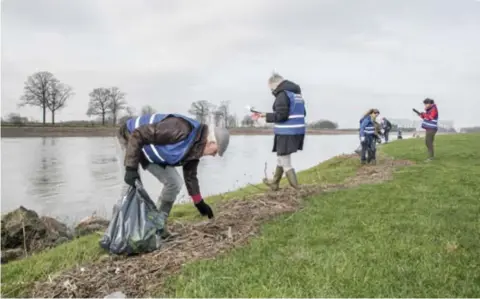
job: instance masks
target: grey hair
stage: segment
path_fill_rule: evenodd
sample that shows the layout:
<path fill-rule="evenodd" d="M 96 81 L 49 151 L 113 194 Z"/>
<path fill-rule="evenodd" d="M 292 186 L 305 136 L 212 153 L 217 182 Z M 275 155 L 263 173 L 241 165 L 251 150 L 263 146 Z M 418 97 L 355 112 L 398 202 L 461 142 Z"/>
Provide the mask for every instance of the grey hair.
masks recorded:
<path fill-rule="evenodd" d="M 208 129 L 207 142 L 214 142 L 216 143 L 217 141 L 215 135 L 214 126 L 212 125 L 210 125 L 207 127 Z"/>
<path fill-rule="evenodd" d="M 275 72 L 274 71 L 270 77 L 269 76 L 268 83 L 272 85 L 277 85 L 283 81 L 284 81 L 284 78 L 279 74 Z"/>

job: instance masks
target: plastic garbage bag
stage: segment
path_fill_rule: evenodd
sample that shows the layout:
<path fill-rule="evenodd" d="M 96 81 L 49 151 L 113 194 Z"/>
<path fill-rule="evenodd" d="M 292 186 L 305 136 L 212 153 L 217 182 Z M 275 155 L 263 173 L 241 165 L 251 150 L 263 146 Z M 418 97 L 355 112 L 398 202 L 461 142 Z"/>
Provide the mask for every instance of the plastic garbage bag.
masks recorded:
<path fill-rule="evenodd" d="M 359 145 L 355 151 L 354 151 L 357 155 L 361 155 L 362 149 L 362 145 Z"/>
<path fill-rule="evenodd" d="M 138 180 L 135 187 L 129 187 L 126 193 L 123 197 L 116 205 L 109 225 L 103 237 L 100 241 L 100 246 L 114 254 L 123 254 L 130 255 L 149 252 L 157 249 L 157 232 L 159 233 L 163 230 L 164 222 L 163 218 L 141 183 Z"/>

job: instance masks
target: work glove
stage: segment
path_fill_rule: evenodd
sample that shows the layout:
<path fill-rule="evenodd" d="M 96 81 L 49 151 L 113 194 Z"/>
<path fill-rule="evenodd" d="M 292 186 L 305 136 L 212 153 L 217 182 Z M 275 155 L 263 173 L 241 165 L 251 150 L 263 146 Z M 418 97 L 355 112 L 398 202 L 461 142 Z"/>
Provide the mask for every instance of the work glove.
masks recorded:
<path fill-rule="evenodd" d="M 195 206 L 202 216 L 208 216 L 209 220 L 210 219 L 214 217 L 213 212 L 210 206 L 202 199 L 202 200 L 197 203 L 195 203 Z"/>
<path fill-rule="evenodd" d="M 363 143 L 365 142 L 365 136 L 361 136 L 360 138 L 360 142 Z"/>
<path fill-rule="evenodd" d="M 140 176 L 138 172 L 138 169 L 136 168 L 128 167 L 127 165 L 124 180 L 124 182 L 133 187 L 135 187 L 135 182 L 137 179 L 140 180 Z"/>

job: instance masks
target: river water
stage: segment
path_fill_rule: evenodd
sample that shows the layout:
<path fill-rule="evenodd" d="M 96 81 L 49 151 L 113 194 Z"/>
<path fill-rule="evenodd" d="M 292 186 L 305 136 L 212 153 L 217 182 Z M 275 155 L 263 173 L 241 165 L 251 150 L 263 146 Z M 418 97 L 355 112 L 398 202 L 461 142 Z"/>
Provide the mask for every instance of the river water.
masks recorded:
<path fill-rule="evenodd" d="M 121 169 L 123 160 L 115 139 L 111 137 L 50 137 L 46 138 L 1 138 L 1 160 L 2 164 L 1 187 L 1 204 L 2 214 L 22 205 L 42 215 L 53 216 L 69 222 L 74 222 L 95 212 L 109 218 L 114 203 L 119 199 L 123 179 Z M 232 136 L 228 150 L 223 158 L 205 157 L 200 164 L 198 173 L 202 194 L 206 196 L 230 191 L 250 184 L 259 183 L 264 176 L 264 168 L 266 162 L 270 178 L 275 167 L 276 155 L 271 152 L 273 136 Z M 338 154 L 351 153 L 358 146 L 358 135 L 310 135 L 306 137 L 304 150 L 292 156 L 292 162 L 297 170 L 309 168 Z M 161 184 L 151 175 L 142 171 L 141 176 L 148 192 L 154 200 L 161 193 Z M 184 186 L 177 202 L 191 201 Z"/>

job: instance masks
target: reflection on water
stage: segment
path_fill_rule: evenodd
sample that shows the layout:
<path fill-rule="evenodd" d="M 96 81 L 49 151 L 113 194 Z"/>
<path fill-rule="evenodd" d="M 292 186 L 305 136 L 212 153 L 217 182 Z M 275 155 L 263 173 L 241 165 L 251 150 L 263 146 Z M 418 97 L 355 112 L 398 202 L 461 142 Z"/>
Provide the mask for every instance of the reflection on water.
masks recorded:
<path fill-rule="evenodd" d="M 62 137 L 50 138 L 2 138 L 2 211 L 6 212 L 21 205 L 34 210 L 43 215 L 50 215 L 74 221 L 89 215 L 95 211 L 103 215 L 109 216 L 113 204 L 118 200 L 123 182 L 122 171 L 123 158 L 115 139 L 111 137 L 76 137 L 72 138 Z M 249 184 L 260 182 L 264 175 L 265 162 L 270 176 L 275 166 L 276 156 L 271 152 L 273 136 L 232 136 L 228 150 L 223 158 L 205 157 L 200 164 L 198 172 L 202 192 L 204 196 L 230 191 Z M 292 157 L 293 164 L 299 170 L 308 168 L 335 155 L 352 152 L 358 144 L 358 136 L 342 136 L 306 136 L 305 149 Z M 162 186 L 149 173 L 141 171 L 142 179 L 151 197 L 155 199 L 160 194 Z M 190 201 L 184 186 L 178 201 Z"/>

